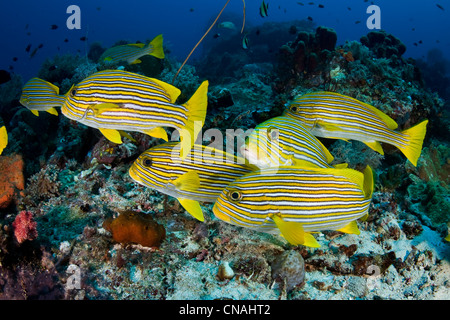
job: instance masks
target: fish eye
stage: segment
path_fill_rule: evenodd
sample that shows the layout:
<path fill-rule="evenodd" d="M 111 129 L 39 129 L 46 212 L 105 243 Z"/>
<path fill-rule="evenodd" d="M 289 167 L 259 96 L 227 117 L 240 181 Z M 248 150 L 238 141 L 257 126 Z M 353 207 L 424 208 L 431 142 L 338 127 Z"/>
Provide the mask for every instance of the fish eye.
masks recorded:
<path fill-rule="evenodd" d="M 292 112 L 296 113 L 298 110 L 299 109 L 295 106 L 291 106 L 290 109 Z"/>
<path fill-rule="evenodd" d="M 267 132 L 268 139 L 272 141 L 278 140 L 279 136 L 279 130 L 275 128 L 269 128 Z"/>
<path fill-rule="evenodd" d="M 228 196 L 230 200 L 235 201 L 240 201 L 242 198 L 242 193 L 241 193 L 238 191 L 232 191 L 228 193 Z"/>
<path fill-rule="evenodd" d="M 144 158 L 142 162 L 145 167 L 151 167 L 152 163 L 152 162 L 151 158 L 145 157 L 147 158 Z"/>
<path fill-rule="evenodd" d="M 72 95 L 70 96 L 75 96 L 77 92 L 77 90 L 76 89 L 72 89 L 70 94 Z"/>

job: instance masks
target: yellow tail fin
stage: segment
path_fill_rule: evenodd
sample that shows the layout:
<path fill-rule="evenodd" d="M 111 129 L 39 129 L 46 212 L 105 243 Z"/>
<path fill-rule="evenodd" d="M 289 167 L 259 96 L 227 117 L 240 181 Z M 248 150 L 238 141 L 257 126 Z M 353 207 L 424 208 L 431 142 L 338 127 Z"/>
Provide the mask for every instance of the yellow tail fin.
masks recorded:
<path fill-rule="evenodd" d="M 150 42 L 148 47 L 152 49 L 151 50 L 149 53 L 149 55 L 155 56 L 156 58 L 163 59 L 165 58 L 165 56 L 163 48 L 163 38 L 162 34 L 161 34 L 157 36 Z"/>
<path fill-rule="evenodd" d="M 426 132 L 426 127 L 429 120 L 425 120 L 420 123 L 408 129 L 401 132 L 401 134 L 407 138 L 409 142 L 406 146 L 397 146 L 407 158 L 414 166 L 417 166 L 417 161 L 420 156 L 422 148 L 423 142 Z"/>
<path fill-rule="evenodd" d="M 188 155 L 196 139 L 202 128 L 205 121 L 207 107 L 208 97 L 207 98 L 208 86 L 209 84 L 207 80 L 202 83 L 194 94 L 188 102 L 182 105 L 187 108 L 187 115 L 188 119 L 184 129 L 180 131 L 181 149 L 180 156 L 182 160 Z"/>
<path fill-rule="evenodd" d="M 1 126 L 0 129 L 0 155 L 2 154 L 3 150 L 7 145 L 8 141 L 8 137 L 7 133 L 6 128 L 5 126 Z"/>

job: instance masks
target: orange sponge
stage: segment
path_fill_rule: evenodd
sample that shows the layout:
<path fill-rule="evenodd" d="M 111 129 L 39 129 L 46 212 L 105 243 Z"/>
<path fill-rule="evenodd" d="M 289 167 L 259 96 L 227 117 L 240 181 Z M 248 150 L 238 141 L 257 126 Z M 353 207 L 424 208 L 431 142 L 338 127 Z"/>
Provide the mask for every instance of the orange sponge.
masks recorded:
<path fill-rule="evenodd" d="M 14 198 L 17 190 L 24 190 L 24 178 L 23 173 L 24 163 L 20 154 L 14 154 L 9 156 L 0 156 L 0 209 L 8 207 L 11 202 Z"/>
<path fill-rule="evenodd" d="M 159 247 L 162 241 L 165 237 L 165 228 L 153 220 L 151 216 L 143 213 L 130 210 L 123 212 L 115 219 L 110 218 L 105 220 L 102 227 L 111 232 L 114 240 L 121 243 L 136 243 L 148 247 Z"/>

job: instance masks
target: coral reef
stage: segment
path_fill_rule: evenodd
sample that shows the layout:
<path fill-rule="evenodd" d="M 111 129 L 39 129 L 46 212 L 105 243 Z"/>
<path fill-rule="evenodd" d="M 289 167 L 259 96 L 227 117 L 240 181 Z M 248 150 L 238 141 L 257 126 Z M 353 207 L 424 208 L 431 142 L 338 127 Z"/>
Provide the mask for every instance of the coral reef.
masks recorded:
<path fill-rule="evenodd" d="M 378 31 L 373 31 L 369 32 L 366 36 L 361 37 L 360 42 L 367 47 L 376 54 L 376 58 L 391 58 L 394 54 L 398 57 L 402 56 L 406 50 L 406 46 L 397 38 L 391 34 L 389 34 L 382 30 Z"/>
<path fill-rule="evenodd" d="M 213 216 L 211 204 L 201 203 L 206 222 L 196 221 L 172 198 L 133 182 L 128 174 L 129 165 L 144 151 L 159 142 L 144 134 L 134 133 L 121 145 L 112 144 L 97 131 L 62 117 L 41 116 L 37 118 L 18 104 L 22 80 L 13 74 L 11 80 L 0 86 L 0 110 L 9 134 L 9 143 L 0 160 L 0 299 L 290 299 L 449 299 L 450 245 L 444 239 L 448 232 L 449 212 L 449 167 L 448 116 L 441 96 L 426 89 L 422 73 L 414 60 L 403 58 L 404 47 L 399 39 L 384 32 L 371 32 L 363 39 L 336 46 L 336 32 L 324 27 L 315 28 L 310 20 L 290 23 L 271 23 L 248 28 L 249 50 L 242 49 L 240 31 L 223 30 L 218 38 L 208 37 L 204 43 L 205 56 L 193 65 L 185 65 L 174 84 L 182 91 L 178 102 L 186 102 L 204 78 L 210 80 L 208 114 L 203 133 L 211 128 L 226 129 L 248 129 L 283 112 L 286 103 L 296 95 L 312 91 L 329 90 L 351 96 L 376 107 L 397 121 L 400 131 L 427 117 L 430 121 L 427 136 L 417 168 L 409 165 L 397 150 L 384 145 L 385 157 L 358 143 L 322 139 L 338 163 L 346 162 L 357 171 L 369 164 L 375 171 L 375 189 L 367 221 L 358 221 L 359 235 L 328 231 L 313 234 L 322 248 L 291 247 L 281 236 L 257 232 L 223 223 Z M 113 66 L 96 62 L 104 48 L 97 44 L 92 46 L 87 59 L 68 55 L 48 59 L 41 68 L 40 76 L 61 86 L 61 93 L 91 73 Z M 149 75 L 170 83 L 181 64 L 168 54 L 163 61 L 150 60 L 124 68 Z M 15 233 L 20 225 L 23 232 L 17 239 Z"/>

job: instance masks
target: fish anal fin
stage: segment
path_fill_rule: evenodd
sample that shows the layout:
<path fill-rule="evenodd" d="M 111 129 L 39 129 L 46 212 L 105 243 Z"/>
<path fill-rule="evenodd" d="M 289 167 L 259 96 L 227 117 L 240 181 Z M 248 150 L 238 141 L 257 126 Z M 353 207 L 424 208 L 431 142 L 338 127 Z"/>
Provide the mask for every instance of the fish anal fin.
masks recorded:
<path fill-rule="evenodd" d="M 57 116 L 59 115 L 57 110 L 56 109 L 52 107 L 52 108 L 46 110 L 46 112 L 47 112 L 53 115 Z"/>
<path fill-rule="evenodd" d="M 304 231 L 303 226 L 299 223 L 295 222 L 285 221 L 278 215 L 274 215 L 270 218 L 275 222 L 282 235 L 290 244 L 295 245 L 302 245 L 310 247 L 320 247 L 320 245 L 312 235 Z"/>
<path fill-rule="evenodd" d="M 369 142 L 365 141 L 361 141 L 365 144 L 370 148 L 375 151 L 381 154 L 382 155 L 384 155 L 384 152 L 380 143 L 376 141 L 371 141 Z"/>
<path fill-rule="evenodd" d="M 204 222 L 204 218 L 202 210 L 198 201 L 182 198 L 178 198 L 178 200 L 185 210 L 195 218 L 200 221 Z"/>
<path fill-rule="evenodd" d="M 35 116 L 39 116 L 39 114 L 38 110 L 30 110 Z"/>
<path fill-rule="evenodd" d="M 117 144 L 121 144 L 122 142 L 121 136 L 119 131 L 114 129 L 112 129 L 100 128 L 101 133 L 110 141 Z"/>
<path fill-rule="evenodd" d="M 162 139 L 167 142 L 168 140 L 168 136 L 166 131 L 161 127 L 157 127 L 143 131 L 147 134 L 155 138 L 159 138 Z"/>
<path fill-rule="evenodd" d="M 360 233 L 360 231 L 355 220 L 353 221 L 352 221 L 348 224 L 342 228 L 338 229 L 337 231 L 338 231 L 349 234 L 354 234 L 359 235 Z"/>

